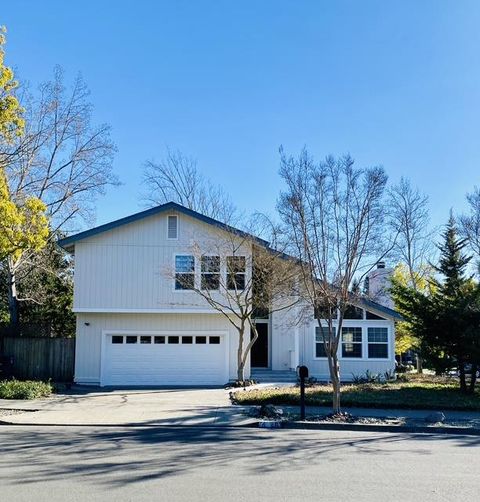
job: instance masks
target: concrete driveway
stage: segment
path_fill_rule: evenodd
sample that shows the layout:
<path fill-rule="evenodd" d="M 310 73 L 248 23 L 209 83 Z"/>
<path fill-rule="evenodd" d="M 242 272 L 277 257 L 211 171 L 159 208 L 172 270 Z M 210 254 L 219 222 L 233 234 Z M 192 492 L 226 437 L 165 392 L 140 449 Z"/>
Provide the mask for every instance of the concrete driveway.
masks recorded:
<path fill-rule="evenodd" d="M 115 425 L 119 426 L 134 425 L 239 425 L 251 421 L 242 414 L 242 408 L 230 404 L 227 389 L 147 389 L 119 390 L 76 388 L 75 390 L 62 394 L 57 394 L 47 399 L 27 401 L 19 400 L 0 400 L 0 421 L 18 424 L 71 425 Z"/>

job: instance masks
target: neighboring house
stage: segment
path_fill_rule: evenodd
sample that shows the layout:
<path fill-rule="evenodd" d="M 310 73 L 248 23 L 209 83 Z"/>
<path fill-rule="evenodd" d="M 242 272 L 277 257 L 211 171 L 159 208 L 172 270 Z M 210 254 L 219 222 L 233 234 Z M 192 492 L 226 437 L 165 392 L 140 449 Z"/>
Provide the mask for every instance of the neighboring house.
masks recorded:
<path fill-rule="evenodd" d="M 203 281 L 202 264 L 191 253 L 192 243 L 205 248 L 205 254 L 211 256 L 210 244 L 227 235 L 243 235 L 240 231 L 171 202 L 60 240 L 59 244 L 75 256 L 74 311 L 77 315 L 75 381 L 80 384 L 125 386 L 134 385 L 221 385 L 237 377 L 237 331 L 224 316 L 213 309 L 196 292 L 186 289 L 186 274 L 193 281 Z M 302 324 L 295 323 L 300 305 L 289 310 L 273 313 L 256 321 L 259 337 L 251 352 L 251 367 L 290 371 L 300 364 L 308 365 L 311 375 L 328 380 L 328 368 L 316 320 L 312 317 Z M 394 369 L 394 321 L 400 317 L 392 310 L 369 300 L 362 300 L 358 307 L 352 308 L 344 325 L 340 356 L 343 379 L 366 371 L 381 372 Z M 220 256 L 218 260 L 210 260 L 219 268 L 208 273 L 226 274 L 226 261 L 232 256 Z M 251 244 L 239 248 L 235 254 L 246 258 L 243 262 L 248 263 L 252 251 Z M 256 238 L 255 244 L 267 246 L 267 242 Z M 237 274 L 251 274 L 249 270 L 237 270 Z"/>

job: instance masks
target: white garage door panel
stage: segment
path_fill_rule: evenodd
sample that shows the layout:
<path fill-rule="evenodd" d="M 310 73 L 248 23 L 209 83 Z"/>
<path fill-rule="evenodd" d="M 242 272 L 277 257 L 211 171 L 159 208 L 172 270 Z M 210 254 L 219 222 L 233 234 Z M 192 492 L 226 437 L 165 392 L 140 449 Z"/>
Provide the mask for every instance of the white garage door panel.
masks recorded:
<path fill-rule="evenodd" d="M 224 336 L 210 335 L 221 340 L 219 344 L 209 343 L 209 335 L 201 333 L 197 336 L 206 337 L 208 343 L 204 344 L 195 343 L 195 335 L 187 335 L 193 338 L 193 343 L 165 344 L 154 344 L 152 335 L 152 343 L 140 344 L 140 334 L 137 343 L 126 344 L 126 337 L 135 335 L 107 335 L 105 341 L 105 356 L 103 360 L 104 367 L 102 385 L 222 385 L 228 381 L 228 376 L 226 348 L 226 340 Z M 112 343 L 112 336 L 123 336 L 123 343 Z M 166 343 L 169 335 L 164 335 Z"/>

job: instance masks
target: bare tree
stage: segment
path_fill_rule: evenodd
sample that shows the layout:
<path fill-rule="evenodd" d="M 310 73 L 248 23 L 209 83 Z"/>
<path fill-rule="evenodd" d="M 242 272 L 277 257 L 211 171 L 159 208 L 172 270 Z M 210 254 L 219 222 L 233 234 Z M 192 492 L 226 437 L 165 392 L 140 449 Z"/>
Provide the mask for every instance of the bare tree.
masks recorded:
<path fill-rule="evenodd" d="M 106 125 L 92 126 L 92 105 L 88 102 L 89 92 L 81 77 L 77 78 L 69 90 L 64 86 L 62 69 L 56 67 L 53 80 L 41 85 L 37 94 L 33 95 L 24 92 L 24 101 L 26 124 L 25 133 L 13 146 L 5 157 L 7 161 L 5 170 L 12 199 L 19 202 L 30 196 L 37 197 L 45 203 L 50 224 L 52 240 L 60 230 L 64 232 L 72 230 L 82 221 L 91 221 L 94 215 L 96 198 L 104 193 L 107 186 L 119 184 L 111 170 L 115 147 L 110 138 L 110 127 Z M 11 292 L 17 290 L 16 283 L 31 270 L 27 264 L 35 262 L 35 254 L 26 255 L 8 266 L 10 275 L 13 279 L 10 286 Z M 18 301 L 23 300 L 14 295 L 10 314 L 13 319 L 18 318 Z"/>
<path fill-rule="evenodd" d="M 154 206 L 171 201 L 176 202 L 186 207 L 223 222 L 233 223 L 234 218 L 238 215 L 234 205 L 221 187 L 214 185 L 202 175 L 197 166 L 197 161 L 193 158 L 176 151 L 167 148 L 165 158 L 158 162 L 150 161 L 146 162 L 143 169 L 143 183 L 145 187 L 143 198 L 147 206 Z"/>
<path fill-rule="evenodd" d="M 276 249 L 276 241 L 268 243 L 249 234 L 233 230 L 231 232 L 219 231 L 215 237 L 192 243 L 188 256 L 177 257 L 176 270 L 165 269 L 165 274 L 174 279 L 176 289 L 185 290 L 192 290 L 202 299 L 204 303 L 225 317 L 238 333 L 237 356 L 237 381 L 245 381 L 245 368 L 252 347 L 258 338 L 255 316 L 266 311 L 270 313 L 287 310 L 297 304 L 299 299 L 296 293 L 296 280 L 298 276 L 298 266 L 296 261 L 284 255 L 281 250 Z"/>
<path fill-rule="evenodd" d="M 393 230 L 397 235 L 395 250 L 401 260 L 406 265 L 410 284 L 416 290 L 419 283 L 431 269 L 428 265 L 433 253 L 433 247 L 432 233 L 429 229 L 428 197 L 412 186 L 409 180 L 402 177 L 399 183 L 389 190 L 391 216 L 390 220 Z"/>
<path fill-rule="evenodd" d="M 474 191 L 466 196 L 470 211 L 469 214 L 467 214 L 460 216 L 459 221 L 460 232 L 462 237 L 466 238 L 470 248 L 476 257 L 477 265 L 480 270 L 480 189 L 475 185 Z"/>
<path fill-rule="evenodd" d="M 387 177 L 382 167 L 360 169 L 355 167 L 353 159 L 348 156 L 337 159 L 328 156 L 324 162 L 316 163 L 305 148 L 298 157 L 289 156 L 281 149 L 281 162 L 280 173 L 287 187 L 280 195 L 278 209 L 284 224 L 285 235 L 290 245 L 290 253 L 297 257 L 301 273 L 301 287 L 303 299 L 315 315 L 322 333 L 333 390 L 333 413 L 340 413 L 341 382 L 338 352 L 341 340 L 344 315 L 348 306 L 355 302 L 355 293 L 351 293 L 355 278 L 358 282 L 392 249 L 394 241 L 389 240 L 385 218 L 384 202 Z"/>

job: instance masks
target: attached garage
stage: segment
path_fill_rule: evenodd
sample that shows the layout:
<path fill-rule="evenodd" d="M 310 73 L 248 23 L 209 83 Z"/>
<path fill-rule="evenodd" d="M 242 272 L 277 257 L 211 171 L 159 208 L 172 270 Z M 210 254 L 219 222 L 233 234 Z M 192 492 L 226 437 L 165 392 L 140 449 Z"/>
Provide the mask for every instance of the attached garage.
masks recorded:
<path fill-rule="evenodd" d="M 228 361 L 228 337 L 226 333 L 210 332 L 116 332 L 103 333 L 101 373 L 101 386 L 140 386 L 147 385 L 156 386 L 223 385 L 229 380 Z"/>

